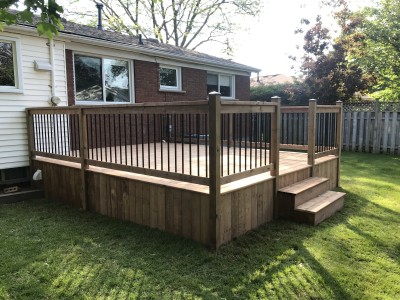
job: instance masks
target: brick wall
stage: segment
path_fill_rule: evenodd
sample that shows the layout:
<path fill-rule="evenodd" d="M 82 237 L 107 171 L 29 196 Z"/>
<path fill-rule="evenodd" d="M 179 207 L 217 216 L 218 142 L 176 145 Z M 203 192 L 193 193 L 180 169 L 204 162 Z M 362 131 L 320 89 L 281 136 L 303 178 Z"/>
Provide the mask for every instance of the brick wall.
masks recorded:
<path fill-rule="evenodd" d="M 141 61 L 135 60 L 134 65 L 135 97 L 136 103 L 151 102 L 167 102 L 182 101 L 205 100 L 207 97 L 207 71 L 197 69 L 182 67 L 182 87 L 183 93 L 177 92 L 171 92 L 159 91 L 159 72 L 157 63 Z M 67 83 L 68 105 L 75 105 L 75 89 L 73 67 L 73 51 L 66 49 L 66 67 Z M 250 80 L 249 76 L 235 75 L 236 99 L 250 101 Z"/>
<path fill-rule="evenodd" d="M 202 70 L 182 67 L 182 89 L 185 93 L 159 91 L 160 86 L 159 77 L 158 64 L 152 62 L 138 61 L 134 61 L 135 71 L 135 98 L 137 103 L 148 102 L 165 102 L 182 101 L 205 100 L 207 96 L 206 75 L 206 71 Z"/>
<path fill-rule="evenodd" d="M 236 91 L 235 98 L 244 101 L 250 101 L 250 77 L 248 76 L 236 75 L 235 77 L 235 81 Z"/>

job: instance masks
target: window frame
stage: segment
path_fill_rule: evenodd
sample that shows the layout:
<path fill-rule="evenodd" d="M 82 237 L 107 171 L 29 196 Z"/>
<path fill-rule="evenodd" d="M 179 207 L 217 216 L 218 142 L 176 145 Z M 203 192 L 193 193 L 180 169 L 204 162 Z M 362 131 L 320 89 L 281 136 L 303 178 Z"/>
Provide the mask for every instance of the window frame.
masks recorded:
<path fill-rule="evenodd" d="M 135 103 L 134 82 L 133 61 L 130 59 L 118 57 L 110 56 L 106 56 L 98 54 L 89 53 L 78 51 L 73 51 L 72 55 L 72 59 L 74 80 L 74 97 L 75 105 L 115 105 L 128 104 Z M 102 101 L 88 100 L 77 100 L 76 96 L 75 65 L 75 55 L 79 55 L 88 57 L 97 58 L 101 60 L 101 67 L 102 97 L 103 97 Z M 105 73 L 105 67 L 104 60 L 106 59 L 115 60 L 119 60 L 128 62 L 129 89 L 129 93 L 130 101 L 128 102 L 122 102 L 106 101 Z"/>
<path fill-rule="evenodd" d="M 162 91 L 182 91 L 182 82 L 181 67 L 169 65 L 160 64 L 158 70 L 159 86 L 159 90 Z M 167 69 L 171 69 L 176 71 L 176 78 L 177 86 L 169 86 L 161 85 L 161 77 L 160 79 L 161 70 L 162 68 Z"/>
<path fill-rule="evenodd" d="M 235 75 L 233 74 L 222 73 L 212 72 L 207 72 L 207 76 L 210 75 L 217 75 L 218 77 L 218 93 L 222 93 L 220 91 L 220 81 L 221 83 L 220 77 L 223 76 L 228 77 L 230 78 L 231 86 L 231 96 L 222 96 L 221 94 L 221 99 L 234 100 L 235 100 L 235 94 L 236 90 L 235 83 Z M 208 82 L 207 85 L 208 87 Z"/>
<path fill-rule="evenodd" d="M 21 43 L 19 39 L 17 38 L 10 37 L 6 36 L 0 36 L 0 42 L 9 43 L 13 44 L 13 58 L 14 74 L 15 86 L 1 86 L 0 84 L 0 93 L 23 93 L 22 62 L 21 49 Z"/>

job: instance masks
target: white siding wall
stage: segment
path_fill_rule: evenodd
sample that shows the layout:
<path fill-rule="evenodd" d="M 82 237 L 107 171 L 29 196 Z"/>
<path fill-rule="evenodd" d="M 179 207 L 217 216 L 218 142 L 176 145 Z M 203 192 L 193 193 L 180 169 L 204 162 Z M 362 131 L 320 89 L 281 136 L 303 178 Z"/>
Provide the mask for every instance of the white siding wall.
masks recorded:
<path fill-rule="evenodd" d="M 23 35 L 11 34 L 4 32 L 0 32 L 0 37 L 7 38 L 7 36 L 20 39 L 21 50 L 21 60 L 17 62 L 22 64 L 23 93 L 6 93 L 0 92 L 0 170 L 4 169 L 27 166 L 29 165 L 28 156 L 26 120 L 25 115 L 25 108 L 30 107 L 49 107 L 48 102 L 51 96 L 51 72 L 34 71 L 34 60 L 42 60 L 50 62 L 49 47 L 47 46 L 48 40 L 40 37 Z M 62 101 L 59 105 L 67 106 L 66 95 L 65 56 L 64 43 L 60 42 L 55 42 L 55 64 L 56 94 Z"/>

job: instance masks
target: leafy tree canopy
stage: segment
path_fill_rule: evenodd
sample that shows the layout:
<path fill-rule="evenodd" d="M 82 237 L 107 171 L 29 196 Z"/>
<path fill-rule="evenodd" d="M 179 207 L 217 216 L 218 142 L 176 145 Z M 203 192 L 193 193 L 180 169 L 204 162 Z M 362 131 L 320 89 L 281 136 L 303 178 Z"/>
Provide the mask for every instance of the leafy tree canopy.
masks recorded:
<path fill-rule="evenodd" d="M 327 2 L 327 5 L 332 6 L 335 10 L 334 16 L 339 26 L 340 32 L 339 36 L 333 39 L 330 35 L 329 30 L 323 26 L 321 17 L 318 15 L 313 25 L 311 21 L 303 19 L 301 23 L 306 27 L 297 30 L 296 32 L 304 34 L 304 54 L 301 59 L 302 63 L 300 70 L 305 77 L 305 83 L 309 88 L 311 92 L 311 97 L 317 99 L 319 103 L 333 103 L 338 100 L 347 101 L 352 98 L 356 92 L 366 92 L 374 82 L 374 78 L 369 71 L 360 67 L 351 57 L 355 55 L 364 44 L 364 35 L 359 33 L 358 29 L 361 21 L 359 15 L 351 13 L 345 0 L 339 0 L 334 2 Z"/>
<path fill-rule="evenodd" d="M 54 0 L 50 0 L 46 1 L 42 0 L 0 0 L 0 30 L 2 30 L 4 24 L 9 25 L 16 24 L 19 22 L 24 22 L 33 23 L 33 18 L 34 14 L 40 14 L 40 21 L 36 24 L 39 35 L 45 35 L 51 38 L 58 33 L 58 30 L 63 28 L 61 21 L 61 13 L 63 13 L 63 8 Z M 17 8 L 24 8 L 16 13 L 9 11 L 9 8 L 13 6 Z"/>
<path fill-rule="evenodd" d="M 360 34 L 364 36 L 364 40 L 363 47 L 360 47 L 361 51 L 356 52 L 352 57 L 357 64 L 364 70 L 373 73 L 378 80 L 372 89 L 372 96 L 376 98 L 390 100 L 396 100 L 400 99 L 400 8 L 400 0 L 379 0 L 374 7 L 368 7 L 358 14 L 364 16 L 358 28 Z"/>

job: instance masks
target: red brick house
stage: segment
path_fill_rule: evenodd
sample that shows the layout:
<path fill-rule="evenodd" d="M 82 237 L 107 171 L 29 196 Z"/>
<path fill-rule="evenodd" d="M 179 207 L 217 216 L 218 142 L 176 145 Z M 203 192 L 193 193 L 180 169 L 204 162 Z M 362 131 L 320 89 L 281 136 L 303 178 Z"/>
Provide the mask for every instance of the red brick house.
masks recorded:
<path fill-rule="evenodd" d="M 208 92 L 219 91 L 224 99 L 235 100 L 249 100 L 250 92 L 250 74 L 261 70 L 224 59 L 170 45 L 161 44 L 154 40 L 148 40 L 64 21 L 64 29 L 51 41 L 44 37 L 39 37 L 33 24 L 21 24 L 14 26 L 6 26 L 0 34 L 0 48 L 7 67 L 0 70 L 0 122 L 7 125 L 0 127 L 0 183 L 13 182 L 24 175 L 29 164 L 25 112 L 25 108 L 30 107 L 50 106 L 56 102 L 60 106 L 108 104 L 120 104 L 150 102 L 185 101 L 206 99 Z"/>

